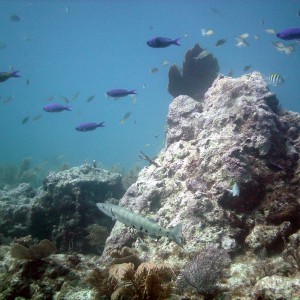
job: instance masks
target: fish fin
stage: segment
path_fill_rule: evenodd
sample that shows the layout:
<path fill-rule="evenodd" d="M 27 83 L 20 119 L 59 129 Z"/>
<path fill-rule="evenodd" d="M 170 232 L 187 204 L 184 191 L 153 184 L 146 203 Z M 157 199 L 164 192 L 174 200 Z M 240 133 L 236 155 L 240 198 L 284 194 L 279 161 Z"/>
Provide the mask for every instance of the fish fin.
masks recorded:
<path fill-rule="evenodd" d="M 97 127 L 105 127 L 104 122 L 106 121 L 104 121 L 98 124 L 97 123 Z"/>
<path fill-rule="evenodd" d="M 67 106 L 66 109 L 66 110 L 71 111 L 72 111 L 71 108 L 71 106 Z"/>
<path fill-rule="evenodd" d="M 182 246 L 182 241 L 183 243 L 182 238 L 183 240 L 182 235 L 182 223 L 177 224 L 173 229 L 172 227 L 171 233 L 174 241 L 180 246 Z"/>
<path fill-rule="evenodd" d="M 181 39 L 179 38 L 178 38 L 174 40 L 173 43 L 175 45 L 180 46 L 179 40 Z"/>
<path fill-rule="evenodd" d="M 110 212 L 111 210 L 111 216 L 113 221 L 117 220 L 117 218 L 113 212 L 111 208 Z"/>
<path fill-rule="evenodd" d="M 156 223 L 155 219 L 150 217 L 149 219 L 148 217 L 148 220 L 154 223 Z"/>
<path fill-rule="evenodd" d="M 16 73 L 20 72 L 19 71 L 13 71 L 11 75 L 11 77 L 22 77 Z"/>
<path fill-rule="evenodd" d="M 205 29 L 201 29 L 201 32 L 202 36 L 206 36 L 206 34 Z"/>

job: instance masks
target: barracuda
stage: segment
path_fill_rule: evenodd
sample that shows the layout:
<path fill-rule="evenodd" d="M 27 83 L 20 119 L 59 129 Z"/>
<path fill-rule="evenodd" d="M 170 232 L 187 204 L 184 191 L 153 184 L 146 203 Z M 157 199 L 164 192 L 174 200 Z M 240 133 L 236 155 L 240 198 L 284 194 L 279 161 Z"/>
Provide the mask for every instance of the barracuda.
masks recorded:
<path fill-rule="evenodd" d="M 174 228 L 170 229 L 165 228 L 159 225 L 153 221 L 133 212 L 132 212 L 127 209 L 123 207 L 107 203 L 96 203 L 97 207 L 104 213 L 112 218 L 113 220 L 117 220 L 128 226 L 140 231 L 144 232 L 150 235 L 160 236 L 164 236 L 175 242 L 181 246 L 182 244 L 182 223 L 177 224 Z"/>

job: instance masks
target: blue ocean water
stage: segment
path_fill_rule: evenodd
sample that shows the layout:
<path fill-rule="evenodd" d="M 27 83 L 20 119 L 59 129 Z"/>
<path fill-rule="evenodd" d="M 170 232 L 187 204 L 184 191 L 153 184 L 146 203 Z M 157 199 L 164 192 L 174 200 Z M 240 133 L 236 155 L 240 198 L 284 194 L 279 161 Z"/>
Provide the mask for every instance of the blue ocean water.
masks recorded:
<path fill-rule="evenodd" d="M 6 47 L 0 50 L 0 71 L 9 71 L 10 66 L 20 71 L 21 78 L 11 79 L 0 84 L 0 138 L 1 142 L 0 163 L 18 163 L 25 157 L 31 157 L 35 163 L 52 162 L 55 169 L 58 160 L 77 165 L 95 160 L 108 168 L 117 164 L 127 169 L 132 168 L 138 160 L 140 150 L 151 157 L 156 155 L 164 145 L 166 117 L 172 97 L 167 91 L 169 65 L 163 67 L 162 62 L 167 60 L 172 64 L 182 65 L 186 51 L 198 43 L 216 56 L 220 66 L 220 72 L 226 74 L 232 69 L 234 78 L 242 75 L 244 66 L 251 65 L 250 71 L 256 70 L 264 74 L 279 73 L 286 79 L 283 85 L 271 88 L 277 95 L 283 108 L 300 112 L 300 53 L 299 45 L 295 45 L 296 51 L 291 55 L 280 53 L 272 46 L 271 41 L 281 41 L 274 35 L 266 33 L 263 29 L 272 28 L 278 31 L 291 27 L 300 27 L 300 1 L 284 0 L 219 1 L 133 0 L 106 1 L 102 0 L 42 1 L 0 0 L 0 43 L 5 43 Z M 162 49 L 154 49 L 147 46 L 145 42 L 154 36 L 180 38 L 181 47 L 173 46 Z M 129 97 L 116 100 L 105 98 L 105 91 L 115 88 L 136 89 L 138 94 L 136 101 Z M 64 104 L 62 96 L 69 99 L 72 110 L 54 114 L 43 112 L 42 107 L 50 103 L 45 100 L 53 96 L 52 102 Z M 103 122 L 107 126 L 91 132 L 76 132 L 75 127 L 82 122 Z M 237 48 L 235 38 L 242 33 L 249 33 L 249 47 Z M 202 37 L 201 28 L 214 29 L 215 33 L 212 37 Z M 220 47 L 215 46 L 216 41 L 225 37 L 228 41 Z M 9 18 L 16 13 L 21 20 L 15 23 Z M 127 112 L 132 113 L 123 124 L 119 123 Z M 155 73 L 148 73 L 154 66 L 160 70 Z M 87 102 L 87 97 L 96 95 L 92 102 Z M 21 124 L 24 117 L 30 117 L 27 123 Z M 5 99 L 11 96 L 12 100 L 5 104 Z M 79 92 L 77 100 L 71 99 Z M 34 117 L 41 118 L 34 121 Z"/>

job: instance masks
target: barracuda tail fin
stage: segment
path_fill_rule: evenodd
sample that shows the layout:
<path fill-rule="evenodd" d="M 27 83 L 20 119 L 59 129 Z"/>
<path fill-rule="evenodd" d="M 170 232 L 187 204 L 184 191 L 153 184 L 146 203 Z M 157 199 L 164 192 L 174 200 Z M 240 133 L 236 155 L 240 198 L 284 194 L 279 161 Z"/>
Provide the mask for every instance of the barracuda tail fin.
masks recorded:
<path fill-rule="evenodd" d="M 171 231 L 171 235 L 174 242 L 175 241 L 178 245 L 182 246 L 183 239 L 182 236 L 182 223 L 177 224 Z"/>

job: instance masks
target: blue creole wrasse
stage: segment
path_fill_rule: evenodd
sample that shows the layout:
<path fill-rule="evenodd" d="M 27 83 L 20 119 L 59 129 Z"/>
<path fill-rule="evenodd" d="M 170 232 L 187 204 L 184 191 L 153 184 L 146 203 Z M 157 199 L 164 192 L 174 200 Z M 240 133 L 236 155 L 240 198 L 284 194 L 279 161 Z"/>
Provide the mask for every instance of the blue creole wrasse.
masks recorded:
<path fill-rule="evenodd" d="M 16 74 L 20 71 L 14 71 L 10 72 L 0 72 L 0 82 L 3 82 L 9 79 L 10 78 L 20 77 L 20 75 Z"/>
<path fill-rule="evenodd" d="M 111 90 L 110 90 L 106 92 L 107 96 L 114 98 L 118 98 L 125 97 L 129 95 L 137 95 L 136 90 L 119 89 L 113 89 Z"/>
<path fill-rule="evenodd" d="M 171 45 L 175 45 L 180 46 L 179 42 L 180 38 L 174 39 L 167 38 L 161 37 L 155 37 L 147 41 L 147 45 L 153 48 L 165 48 L 170 46 Z"/>
<path fill-rule="evenodd" d="M 135 229 L 150 235 L 159 236 L 164 236 L 168 238 L 176 243 L 181 246 L 183 241 L 182 234 L 182 223 L 177 224 L 174 228 L 171 229 L 165 228 L 156 223 L 152 220 L 146 218 L 141 215 L 135 213 L 123 207 L 115 205 L 108 203 L 96 203 L 97 207 L 104 213 L 109 216 L 114 220 L 117 220 L 122 223 Z"/>
<path fill-rule="evenodd" d="M 287 28 L 289 29 L 282 30 L 282 31 L 277 33 L 276 36 L 281 39 L 286 40 L 300 40 L 300 28 Z"/>
<path fill-rule="evenodd" d="M 47 112 L 60 112 L 65 110 L 70 111 L 71 111 L 71 107 L 69 106 L 65 106 L 60 104 L 54 103 L 47 105 L 43 107 L 43 110 Z"/>
<path fill-rule="evenodd" d="M 99 127 L 105 127 L 104 122 L 99 123 L 95 123 L 89 122 L 91 123 L 82 123 L 78 125 L 75 129 L 78 131 L 84 132 L 91 131 L 92 131 Z"/>

